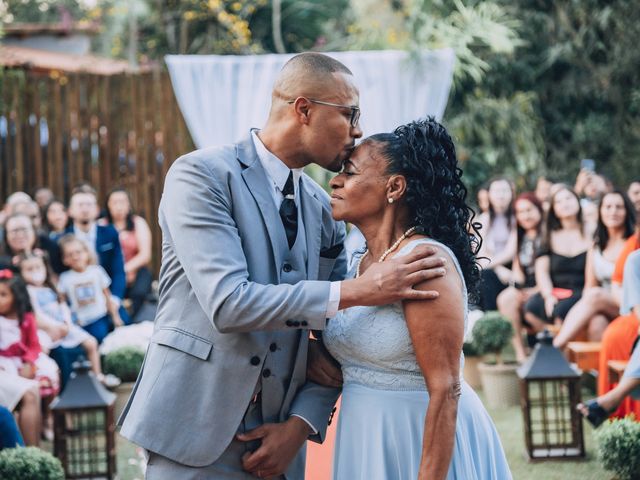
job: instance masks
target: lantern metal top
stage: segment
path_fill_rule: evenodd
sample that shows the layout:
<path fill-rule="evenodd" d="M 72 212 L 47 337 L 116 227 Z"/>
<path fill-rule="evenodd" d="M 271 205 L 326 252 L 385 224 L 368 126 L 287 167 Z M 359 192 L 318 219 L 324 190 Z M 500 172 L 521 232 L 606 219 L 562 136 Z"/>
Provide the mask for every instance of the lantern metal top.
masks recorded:
<path fill-rule="evenodd" d="M 101 407 L 107 407 L 114 403 L 116 395 L 105 388 L 97 379 L 91 371 L 91 363 L 83 358 L 73 364 L 74 371 L 61 395 L 55 398 L 51 405 L 51 410 L 68 410 Z"/>
<path fill-rule="evenodd" d="M 537 335 L 538 342 L 534 348 L 533 353 L 522 366 L 518 368 L 517 373 L 521 379 L 559 379 L 580 378 L 579 374 L 569 363 L 565 358 L 561 351 L 554 347 L 552 343 L 553 337 L 547 329 Z"/>

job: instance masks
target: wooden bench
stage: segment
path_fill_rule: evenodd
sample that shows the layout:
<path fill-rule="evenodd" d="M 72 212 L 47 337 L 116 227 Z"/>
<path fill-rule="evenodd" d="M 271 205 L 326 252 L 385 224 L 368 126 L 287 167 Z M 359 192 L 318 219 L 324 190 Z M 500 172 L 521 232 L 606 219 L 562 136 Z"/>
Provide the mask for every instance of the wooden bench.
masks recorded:
<path fill-rule="evenodd" d="M 628 361 L 622 360 L 608 360 L 609 381 L 611 384 L 615 383 L 619 383 L 620 379 L 625 371 Z"/>
<path fill-rule="evenodd" d="M 569 356 L 569 361 L 576 364 L 584 373 L 591 370 L 597 370 L 599 365 L 599 355 L 601 347 L 601 342 L 579 342 L 576 341 L 568 343 L 567 349 Z"/>

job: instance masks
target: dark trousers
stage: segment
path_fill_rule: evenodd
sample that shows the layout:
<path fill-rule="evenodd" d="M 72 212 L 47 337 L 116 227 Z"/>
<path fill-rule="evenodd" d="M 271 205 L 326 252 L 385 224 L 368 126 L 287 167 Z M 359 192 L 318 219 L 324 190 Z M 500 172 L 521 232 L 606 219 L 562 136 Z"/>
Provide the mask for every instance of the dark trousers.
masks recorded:
<path fill-rule="evenodd" d="M 63 390 L 73 370 L 72 364 L 79 359 L 80 356 L 86 356 L 84 349 L 80 346 L 70 348 L 58 347 L 51 350 L 49 355 L 56 363 L 60 369 L 61 391 Z"/>
<path fill-rule="evenodd" d="M 481 280 L 480 284 L 481 298 L 480 306 L 483 311 L 492 311 L 497 310 L 497 296 L 508 286 L 502 283 L 493 269 L 483 269 L 481 272 Z"/>
<path fill-rule="evenodd" d="M 142 267 L 137 271 L 136 276 L 132 284 L 128 286 L 125 292 L 125 298 L 132 300 L 132 305 L 130 311 L 130 315 L 132 322 L 136 322 L 135 318 L 142 306 L 146 298 L 150 292 L 153 279 L 151 272 L 147 267 Z"/>
<path fill-rule="evenodd" d="M 13 415 L 10 410 L 3 406 L 0 406 L 0 450 L 7 448 L 14 448 L 18 446 L 24 446 L 24 442 Z"/>

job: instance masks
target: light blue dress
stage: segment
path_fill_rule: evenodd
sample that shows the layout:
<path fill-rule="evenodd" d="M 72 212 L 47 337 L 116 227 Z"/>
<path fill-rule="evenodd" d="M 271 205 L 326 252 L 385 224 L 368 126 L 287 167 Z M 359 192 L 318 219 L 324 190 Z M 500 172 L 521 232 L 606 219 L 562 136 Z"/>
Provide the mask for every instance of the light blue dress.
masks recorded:
<path fill-rule="evenodd" d="M 413 480 L 417 478 L 422 450 L 424 426 L 429 397 L 421 370 L 417 363 L 409 332 L 403 314 L 402 305 L 399 303 L 380 307 L 354 307 L 341 311 L 329 324 L 323 335 L 327 348 L 342 365 L 344 382 L 333 464 L 333 478 L 337 480 Z M 508 480 L 512 478 L 500 441 L 492 421 L 477 395 L 462 379 L 462 394 L 459 400 L 454 449 L 447 480 Z M 450 254 L 461 278 L 462 273 L 453 253 L 441 244 L 424 238 L 407 243 L 396 255 L 405 255 L 417 245 L 423 243 L 437 244 Z M 468 297 L 463 281 L 463 299 Z M 465 327 L 468 309 L 465 305 Z M 461 367 L 464 361 L 461 351 Z"/>

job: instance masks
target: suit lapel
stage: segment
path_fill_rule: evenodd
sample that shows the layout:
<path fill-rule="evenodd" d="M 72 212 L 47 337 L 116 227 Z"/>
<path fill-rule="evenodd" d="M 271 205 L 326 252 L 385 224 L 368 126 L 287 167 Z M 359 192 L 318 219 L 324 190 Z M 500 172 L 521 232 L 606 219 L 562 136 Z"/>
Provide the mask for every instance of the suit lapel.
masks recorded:
<path fill-rule="evenodd" d="M 273 201 L 273 198 L 269 190 L 270 186 L 266 173 L 256 154 L 251 137 L 237 145 L 237 152 L 238 160 L 246 166 L 242 173 L 243 178 L 251 194 L 259 207 L 263 222 L 267 230 L 274 256 L 277 262 L 284 258 L 287 241 L 281 219 Z M 277 272 L 279 278 L 279 268 L 275 268 Z"/>
<path fill-rule="evenodd" d="M 321 240 L 322 218 L 322 206 L 320 201 L 307 183 L 313 181 L 303 175 L 300 179 L 300 200 L 307 247 L 307 279 L 314 280 L 318 279 L 319 260 Z"/>

